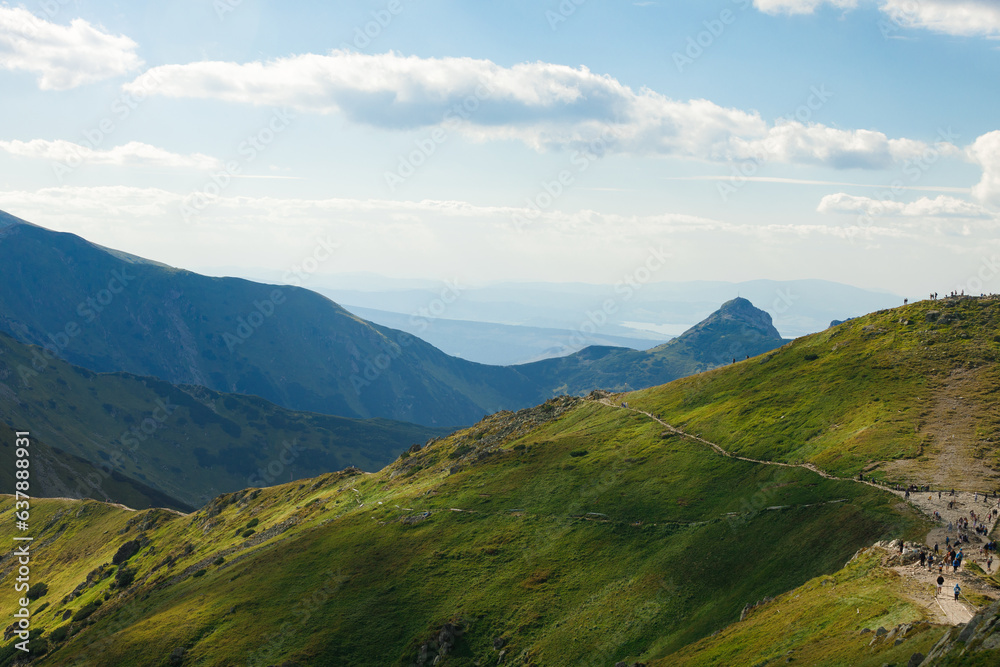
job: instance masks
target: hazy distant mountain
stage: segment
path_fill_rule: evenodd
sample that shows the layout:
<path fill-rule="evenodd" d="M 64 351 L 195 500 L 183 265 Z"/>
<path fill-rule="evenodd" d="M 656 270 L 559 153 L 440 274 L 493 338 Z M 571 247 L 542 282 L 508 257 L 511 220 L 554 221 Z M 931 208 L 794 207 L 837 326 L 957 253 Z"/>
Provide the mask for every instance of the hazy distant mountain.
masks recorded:
<path fill-rule="evenodd" d="M 775 327 L 786 337 L 792 338 L 824 330 L 831 320 L 859 315 L 902 304 L 903 297 L 822 280 L 771 281 L 756 280 L 739 283 L 708 281 L 673 283 L 649 283 L 634 291 L 627 300 L 610 285 L 543 283 L 503 283 L 481 287 L 462 287 L 459 297 L 440 315 L 441 319 L 462 320 L 577 331 L 588 320 L 587 313 L 599 310 L 606 299 L 614 299 L 617 307 L 597 333 L 606 336 L 645 338 L 655 334 L 665 338 L 678 335 L 715 311 L 719 304 L 741 296 L 771 314 Z M 400 283 L 373 279 L 370 286 L 361 287 L 368 276 L 351 276 L 349 280 L 317 277 L 312 287 L 340 303 L 412 316 L 425 310 L 438 299 L 443 287 L 420 281 L 412 287 L 392 287 Z"/>
<path fill-rule="evenodd" d="M 739 298 L 728 302 L 706 319 L 677 338 L 663 345 L 644 351 L 602 347 L 591 347 L 568 357 L 543 361 L 519 367 L 524 374 L 540 384 L 559 387 L 561 393 L 578 394 L 597 388 L 617 390 L 631 390 L 654 386 L 770 351 L 786 343 L 772 323 L 770 315 L 756 308 L 747 299 Z"/>
<path fill-rule="evenodd" d="M 439 427 L 466 425 L 494 411 L 527 407 L 561 393 L 585 393 L 596 388 L 638 387 L 659 384 L 724 363 L 727 355 L 757 354 L 783 342 L 773 327 L 762 333 L 765 314 L 739 299 L 722 314 L 728 326 L 703 326 L 647 353 L 618 347 L 590 347 L 568 357 L 519 366 L 490 366 L 452 357 L 413 335 L 362 320 L 320 294 L 296 287 L 266 285 L 239 279 L 206 277 L 100 247 L 71 234 L 55 233 L 6 215 L 0 234 L 0 258 L 10 279 L 0 293 L 0 328 L 23 342 L 44 346 L 69 362 L 97 372 L 122 372 L 155 377 L 176 385 L 199 385 L 222 392 L 256 395 L 290 409 L 361 418 L 380 417 Z M 567 352 L 587 345 L 587 339 L 577 334 L 568 340 Z M 577 313 L 593 325 L 596 310 Z M 590 294 L 591 286 L 579 286 L 580 294 Z M 740 326 L 733 325 L 730 315 L 742 318 Z"/>
<path fill-rule="evenodd" d="M 634 332 L 643 338 L 624 336 L 604 335 L 600 332 L 590 334 L 572 330 L 510 325 L 460 320 L 423 318 L 418 315 L 409 315 L 353 306 L 344 304 L 347 310 L 369 321 L 416 335 L 448 354 L 479 363 L 498 365 L 514 365 L 563 356 L 581 347 L 599 345 L 645 350 L 663 343 L 672 337 L 652 333 Z"/>
<path fill-rule="evenodd" d="M 476 364 L 449 356 L 417 338 L 361 320 L 323 296 L 301 288 L 269 286 L 240 279 L 210 278 L 101 248 L 74 235 L 53 232 L 4 215 L 7 225 L 0 229 L 0 256 L 7 282 L 0 294 L 0 327 L 21 341 L 50 347 L 69 362 L 99 372 L 119 371 L 157 377 L 172 383 L 200 385 L 219 391 L 257 395 L 288 408 L 360 418 L 381 417 L 435 426 L 471 424 L 489 412 L 531 404 L 538 389 L 513 369 Z"/>

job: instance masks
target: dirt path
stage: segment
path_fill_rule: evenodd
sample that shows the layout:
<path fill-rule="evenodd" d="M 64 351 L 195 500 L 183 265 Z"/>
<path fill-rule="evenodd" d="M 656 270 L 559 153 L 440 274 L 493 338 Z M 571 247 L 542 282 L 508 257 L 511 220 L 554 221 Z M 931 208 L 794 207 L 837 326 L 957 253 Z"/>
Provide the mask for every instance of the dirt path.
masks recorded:
<path fill-rule="evenodd" d="M 897 566 L 890 568 L 913 584 L 910 588 L 910 596 L 913 601 L 927 609 L 933 621 L 955 625 L 968 622 L 975 614 L 976 608 L 964 598 L 964 592 L 972 588 L 981 593 L 987 592 L 978 585 L 974 576 L 961 572 L 957 574 L 948 572 L 941 573 L 945 580 L 940 594 L 936 593 L 938 572 L 937 567 L 930 571 L 916 564 L 904 566 Z M 954 587 L 957 582 L 963 590 L 958 601 L 954 596 Z"/>
<path fill-rule="evenodd" d="M 934 387 L 934 399 L 914 406 L 922 408 L 920 432 L 927 440 L 923 453 L 927 460 L 903 459 L 879 464 L 879 468 L 893 477 L 919 485 L 928 484 L 937 488 L 960 487 L 985 490 L 992 490 L 1000 486 L 1000 475 L 986 464 L 982 454 L 976 450 L 987 444 L 982 442 L 976 428 L 985 421 L 985 402 L 972 398 L 983 391 L 983 376 L 966 369 L 956 369 L 940 385 Z"/>

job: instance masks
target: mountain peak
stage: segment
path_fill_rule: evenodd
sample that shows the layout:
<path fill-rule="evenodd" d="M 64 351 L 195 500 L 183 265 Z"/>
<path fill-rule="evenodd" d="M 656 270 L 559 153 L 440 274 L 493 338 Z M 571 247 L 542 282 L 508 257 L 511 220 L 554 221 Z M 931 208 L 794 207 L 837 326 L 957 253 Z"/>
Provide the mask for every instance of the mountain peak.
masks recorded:
<path fill-rule="evenodd" d="M 725 303 L 714 313 L 683 335 L 721 323 L 740 323 L 758 331 L 767 338 L 781 339 L 781 335 L 774 326 L 770 314 L 756 307 L 748 300 L 740 296 Z"/>

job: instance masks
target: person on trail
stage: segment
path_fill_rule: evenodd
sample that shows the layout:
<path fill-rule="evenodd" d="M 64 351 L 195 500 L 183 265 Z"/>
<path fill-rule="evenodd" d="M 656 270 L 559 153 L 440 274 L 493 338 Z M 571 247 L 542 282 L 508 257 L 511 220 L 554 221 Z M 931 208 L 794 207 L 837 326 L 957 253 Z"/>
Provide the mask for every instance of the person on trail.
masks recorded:
<path fill-rule="evenodd" d="M 937 543 L 935 543 L 934 548 L 934 553 L 937 554 L 939 553 L 939 544 Z"/>
<path fill-rule="evenodd" d="M 928 557 L 927 569 L 932 572 L 934 560 L 934 554 L 929 554 Z"/>
<path fill-rule="evenodd" d="M 954 588 L 954 598 L 957 602 L 961 593 L 961 588 L 960 586 L 957 582 Z"/>
<path fill-rule="evenodd" d="M 950 536 L 946 536 L 946 547 L 947 549 L 950 545 Z M 951 525 L 949 522 L 949 526 L 948 530 L 950 531 L 951 529 Z"/>
<path fill-rule="evenodd" d="M 937 579 L 937 591 L 936 596 L 940 596 L 942 592 L 942 588 L 945 580 L 943 576 L 939 575 Z"/>

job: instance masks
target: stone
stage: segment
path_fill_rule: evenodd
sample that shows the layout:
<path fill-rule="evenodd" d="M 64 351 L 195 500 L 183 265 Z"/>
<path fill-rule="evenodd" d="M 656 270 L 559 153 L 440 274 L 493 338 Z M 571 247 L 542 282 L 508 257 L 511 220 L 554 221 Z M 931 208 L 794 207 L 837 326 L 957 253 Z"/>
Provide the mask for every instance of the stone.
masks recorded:
<path fill-rule="evenodd" d="M 492 643 L 494 650 L 498 651 L 503 648 L 507 644 L 507 640 L 502 637 L 495 637 Z"/>
<path fill-rule="evenodd" d="M 885 628 L 880 626 L 875 632 L 876 636 L 881 637 L 887 634 L 888 634 L 888 632 Z"/>
<path fill-rule="evenodd" d="M 918 667 L 924 660 L 925 656 L 920 653 L 914 653 L 910 658 L 908 662 L 907 667 Z"/>
<path fill-rule="evenodd" d="M 860 632 L 861 635 L 866 634 L 872 632 L 871 629 L 867 628 L 863 628 Z"/>

